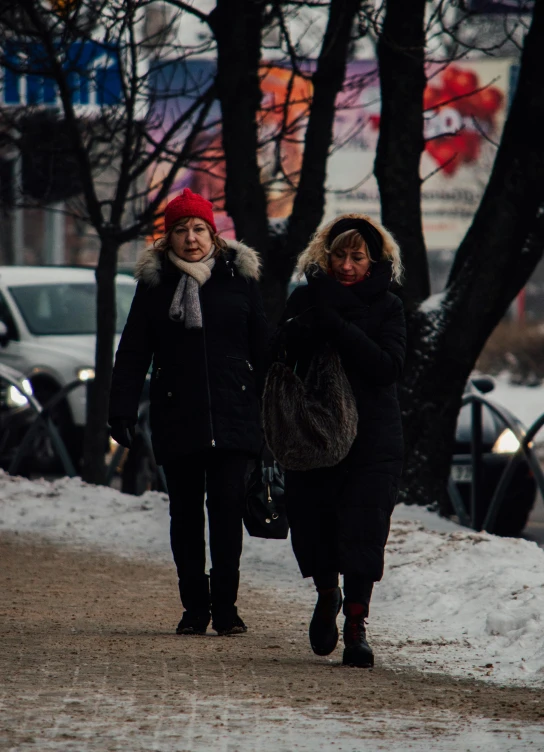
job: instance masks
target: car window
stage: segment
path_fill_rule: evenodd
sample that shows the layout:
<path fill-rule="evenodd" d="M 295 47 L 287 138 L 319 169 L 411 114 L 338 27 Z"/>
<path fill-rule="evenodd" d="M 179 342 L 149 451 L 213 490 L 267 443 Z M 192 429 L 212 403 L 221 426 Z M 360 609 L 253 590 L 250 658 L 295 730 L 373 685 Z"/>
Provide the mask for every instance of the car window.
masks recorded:
<path fill-rule="evenodd" d="M 92 283 L 61 283 L 55 284 L 9 286 L 9 290 L 19 309 L 30 332 L 35 335 L 79 335 L 96 333 L 96 285 Z M 122 332 L 134 294 L 134 286 L 126 284 L 116 284 L 117 312 L 116 333 Z"/>
<path fill-rule="evenodd" d="M 307 281 L 304 275 L 300 276 L 295 270 L 292 275 L 287 288 L 287 299 L 295 289 L 300 286 L 306 285 Z"/>
<path fill-rule="evenodd" d="M 0 320 L 4 322 L 8 330 L 8 336 L 10 340 L 18 340 L 19 336 L 17 328 L 10 310 L 5 298 L 1 292 L 0 294 Z"/>

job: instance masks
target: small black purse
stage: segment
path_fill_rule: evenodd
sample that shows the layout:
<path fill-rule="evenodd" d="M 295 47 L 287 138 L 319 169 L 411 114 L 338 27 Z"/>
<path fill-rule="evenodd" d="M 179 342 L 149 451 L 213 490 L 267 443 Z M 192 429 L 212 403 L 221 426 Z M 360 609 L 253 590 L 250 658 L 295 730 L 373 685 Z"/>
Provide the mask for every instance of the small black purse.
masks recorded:
<path fill-rule="evenodd" d="M 272 464 L 264 462 L 261 456 L 250 475 L 247 483 L 243 515 L 243 521 L 249 536 L 273 539 L 284 539 L 288 537 L 289 528 L 284 501 L 284 477 L 283 472 L 276 462 Z"/>

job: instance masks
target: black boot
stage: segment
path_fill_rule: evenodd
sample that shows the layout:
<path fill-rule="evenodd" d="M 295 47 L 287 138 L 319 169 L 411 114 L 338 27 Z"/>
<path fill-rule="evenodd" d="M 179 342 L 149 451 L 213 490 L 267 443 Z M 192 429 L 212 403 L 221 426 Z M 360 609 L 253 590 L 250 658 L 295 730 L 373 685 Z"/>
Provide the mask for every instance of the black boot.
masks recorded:
<path fill-rule="evenodd" d="M 209 579 L 207 575 L 199 577 L 184 579 L 179 585 L 181 600 L 185 610 L 179 623 L 176 629 L 176 634 L 181 635 L 186 635 L 205 634 L 211 619 L 210 608 L 210 596 Z"/>
<path fill-rule="evenodd" d="M 218 634 L 220 636 L 240 634 L 247 632 L 247 627 L 239 615 L 235 606 L 228 609 L 213 610 L 213 618 L 212 627 Z"/>
<path fill-rule="evenodd" d="M 371 668 L 374 664 L 374 657 L 373 652 L 366 639 L 366 633 L 364 619 L 367 614 L 367 610 L 363 604 L 344 601 L 343 610 L 346 618 L 343 633 L 345 647 L 343 655 L 343 665 L 365 668 Z"/>
<path fill-rule="evenodd" d="M 210 572 L 212 627 L 220 636 L 247 633 L 247 627 L 237 612 L 236 604 L 239 581 L 239 571 L 218 574 L 213 568 Z"/>
<path fill-rule="evenodd" d="M 310 624 L 309 631 L 309 637 L 311 646 L 314 653 L 320 656 L 326 656 L 333 652 L 338 642 L 339 634 L 336 622 L 337 616 L 342 605 L 342 596 L 340 587 L 324 590 L 318 590 L 318 598 Z"/>
<path fill-rule="evenodd" d="M 181 619 L 176 629 L 176 634 L 181 635 L 201 635 L 205 634 L 211 618 L 209 610 L 207 611 L 194 611 L 186 610 L 183 614 Z"/>

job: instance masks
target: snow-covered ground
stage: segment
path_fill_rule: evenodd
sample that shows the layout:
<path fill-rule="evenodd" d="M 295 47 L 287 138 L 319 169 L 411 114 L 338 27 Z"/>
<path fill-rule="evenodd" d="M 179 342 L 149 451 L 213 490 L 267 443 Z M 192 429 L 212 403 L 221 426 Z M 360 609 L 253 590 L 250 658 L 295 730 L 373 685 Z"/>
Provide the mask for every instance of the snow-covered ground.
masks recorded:
<path fill-rule="evenodd" d="M 425 671 L 441 671 L 461 677 L 477 677 L 506 684 L 544 686 L 544 553 L 535 543 L 471 532 L 420 508 L 400 506 L 396 509 L 390 538 L 384 579 L 376 588 L 371 610 L 370 631 L 380 635 L 391 648 L 379 657 L 392 666 L 412 666 Z M 0 473 L 0 530 L 36 533 L 55 541 L 99 548 L 124 556 L 144 556 L 170 562 L 167 496 L 152 491 L 141 497 L 127 496 L 113 489 L 87 485 L 79 479 L 63 478 L 54 482 L 29 480 Z M 256 587 L 281 589 L 284 598 L 301 598 L 310 607 L 314 597 L 312 584 L 300 578 L 288 541 L 268 541 L 246 537 L 242 564 L 243 580 Z"/>

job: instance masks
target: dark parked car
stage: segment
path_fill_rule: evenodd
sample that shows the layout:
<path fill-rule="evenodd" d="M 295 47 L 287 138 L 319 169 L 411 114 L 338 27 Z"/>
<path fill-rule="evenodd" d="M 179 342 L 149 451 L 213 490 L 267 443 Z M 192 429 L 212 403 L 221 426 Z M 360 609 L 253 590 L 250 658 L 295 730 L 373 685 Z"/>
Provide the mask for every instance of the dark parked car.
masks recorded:
<path fill-rule="evenodd" d="M 506 466 L 519 448 L 519 443 L 514 433 L 486 406 L 482 407 L 482 469 L 480 490 L 483 510 L 487 510 Z M 536 499 L 537 485 L 527 460 L 523 457 L 511 479 L 502 505 L 499 511 L 493 531 L 496 535 L 509 536 L 518 536 L 525 526 Z M 466 405 L 461 408 L 457 424 L 454 454 L 452 461 L 451 476 L 459 492 L 468 513 L 470 514 L 473 469 L 471 451 L 472 420 L 471 405 Z M 467 391 L 472 389 L 486 394 L 492 392 L 495 382 L 489 377 L 476 377 L 468 382 Z M 526 427 L 509 411 L 501 406 L 501 408 L 523 432 Z M 493 397 L 491 393 L 488 398 L 493 402 Z"/>
<path fill-rule="evenodd" d="M 22 377 L 20 373 L 6 366 L 0 366 L 3 372 L 0 376 L 0 468 L 7 470 L 13 460 L 15 453 L 34 418 L 34 412 L 29 403 L 28 396 L 33 394 L 30 381 Z M 11 381 L 3 377 L 8 375 L 20 384 L 16 387 Z"/>

